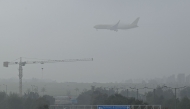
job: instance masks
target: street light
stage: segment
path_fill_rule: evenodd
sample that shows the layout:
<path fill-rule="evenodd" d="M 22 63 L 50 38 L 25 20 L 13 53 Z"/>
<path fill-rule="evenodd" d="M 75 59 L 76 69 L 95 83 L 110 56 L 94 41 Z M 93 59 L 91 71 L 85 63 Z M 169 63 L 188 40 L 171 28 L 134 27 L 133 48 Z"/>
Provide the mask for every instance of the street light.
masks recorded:
<path fill-rule="evenodd" d="M 144 88 L 149 89 L 153 89 L 153 102 L 155 105 L 155 90 L 157 89 L 153 88 L 144 87 Z"/>
<path fill-rule="evenodd" d="M 7 86 L 8 85 L 2 84 L 6 86 L 6 96 L 7 94 Z"/>
<path fill-rule="evenodd" d="M 176 87 L 174 88 L 166 86 L 163 86 L 163 88 L 168 88 L 176 90 L 175 91 L 175 109 L 177 109 L 177 100 L 176 91 L 177 89 L 186 88 L 186 86 L 181 87 L 177 87 L 176 89 Z"/>
<path fill-rule="evenodd" d="M 32 88 L 32 92 L 36 92 L 37 94 L 38 90 L 38 86 L 32 85 L 31 84 Z"/>
<path fill-rule="evenodd" d="M 34 90 L 36 94 L 37 92 L 38 94 L 38 86 L 35 86 Z"/>
<path fill-rule="evenodd" d="M 141 89 L 145 89 L 143 88 L 137 88 L 133 87 L 135 88 L 129 87 L 132 89 L 136 89 L 137 91 L 137 101 L 138 99 L 138 90 Z"/>
<path fill-rule="evenodd" d="M 126 91 L 127 89 L 127 99 L 129 96 L 128 88 L 122 87 L 120 88 L 123 89 Z"/>
<path fill-rule="evenodd" d="M 34 85 L 30 85 L 32 86 L 32 91 L 33 93 L 33 89 Z"/>
<path fill-rule="evenodd" d="M 127 87 L 127 99 L 129 96 L 129 92 Z"/>
<path fill-rule="evenodd" d="M 111 88 L 107 87 L 105 87 L 104 90 L 108 91 L 108 96 L 110 96 L 110 92 Z"/>

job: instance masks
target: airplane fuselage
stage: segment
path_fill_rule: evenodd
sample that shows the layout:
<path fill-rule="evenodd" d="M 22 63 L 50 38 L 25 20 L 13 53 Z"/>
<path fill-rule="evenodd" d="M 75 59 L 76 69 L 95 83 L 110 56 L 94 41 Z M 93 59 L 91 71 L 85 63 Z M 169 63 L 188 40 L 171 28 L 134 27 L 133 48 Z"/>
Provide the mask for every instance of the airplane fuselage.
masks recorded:
<path fill-rule="evenodd" d="M 130 29 L 138 27 L 137 25 L 118 25 L 117 29 Z M 109 29 L 114 25 L 108 25 L 104 24 L 106 25 L 95 25 L 94 28 L 97 29 Z"/>
<path fill-rule="evenodd" d="M 137 18 L 133 23 L 129 24 L 119 24 L 120 20 L 117 24 L 113 25 L 105 24 L 95 25 L 94 28 L 98 30 L 99 29 L 106 29 L 116 31 L 118 31 L 118 29 L 122 29 L 122 30 L 135 28 L 138 27 L 137 25 L 139 18 Z"/>

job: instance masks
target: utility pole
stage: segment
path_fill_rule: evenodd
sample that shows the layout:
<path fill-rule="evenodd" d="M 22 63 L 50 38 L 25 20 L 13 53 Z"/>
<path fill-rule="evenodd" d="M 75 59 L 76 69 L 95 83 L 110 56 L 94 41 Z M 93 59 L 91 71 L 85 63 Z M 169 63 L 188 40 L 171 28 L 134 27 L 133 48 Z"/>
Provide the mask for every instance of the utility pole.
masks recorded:
<path fill-rule="evenodd" d="M 178 88 L 174 88 L 175 90 L 175 109 L 177 109 L 177 100 L 176 89 Z"/>
<path fill-rule="evenodd" d="M 2 84 L 6 86 L 6 97 L 7 95 L 7 86 L 8 85 Z"/>
<path fill-rule="evenodd" d="M 121 88 L 122 90 L 123 88 L 126 94 L 127 91 L 126 97 L 128 98 L 129 97 L 129 93 L 128 88 L 122 87 Z"/>
<path fill-rule="evenodd" d="M 176 91 L 177 89 L 186 88 L 186 86 L 180 87 L 176 87 L 174 88 L 166 86 L 163 86 L 163 88 L 167 88 L 174 89 L 175 97 L 175 109 L 177 109 L 177 98 Z"/>
<path fill-rule="evenodd" d="M 136 94 L 137 92 L 137 101 L 138 99 L 138 93 L 139 89 L 144 89 L 146 87 L 142 88 L 137 88 L 133 87 L 135 88 L 129 87 L 132 89 L 136 89 L 137 90 Z"/>
<path fill-rule="evenodd" d="M 153 101 L 154 103 L 155 106 L 155 89 L 153 89 L 154 97 L 153 96 L 154 99 Z"/>
<path fill-rule="evenodd" d="M 32 93 L 33 91 L 33 89 L 34 85 L 31 85 L 32 89 Z"/>
<path fill-rule="evenodd" d="M 138 88 L 137 90 L 137 101 L 138 99 Z"/>
<path fill-rule="evenodd" d="M 143 88 L 149 89 L 153 89 L 153 102 L 155 105 L 155 93 L 156 89 L 155 88 L 151 88 L 145 87 Z"/>

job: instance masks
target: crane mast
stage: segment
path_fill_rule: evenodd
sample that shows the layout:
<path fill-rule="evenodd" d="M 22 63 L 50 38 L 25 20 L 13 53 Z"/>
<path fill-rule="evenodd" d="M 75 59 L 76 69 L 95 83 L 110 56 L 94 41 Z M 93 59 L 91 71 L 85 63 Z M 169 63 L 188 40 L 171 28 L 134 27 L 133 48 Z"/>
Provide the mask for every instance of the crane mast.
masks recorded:
<path fill-rule="evenodd" d="M 5 67 L 9 67 L 7 66 L 12 65 L 18 64 L 19 66 L 19 70 L 18 68 L 19 72 L 19 76 L 18 74 L 19 78 L 19 95 L 22 96 L 22 84 L 23 70 L 22 66 L 25 66 L 25 64 L 36 64 L 40 63 L 38 64 L 50 63 L 65 62 L 69 62 L 84 61 L 93 61 L 93 58 L 78 59 L 74 59 L 60 60 L 54 60 L 40 61 L 24 61 L 23 63 L 22 58 L 21 56 L 20 58 L 20 62 L 9 62 L 7 61 L 3 63 L 4 68 Z"/>
<path fill-rule="evenodd" d="M 22 81 L 23 73 L 22 62 L 22 58 L 20 58 L 19 67 L 19 95 L 22 96 Z"/>

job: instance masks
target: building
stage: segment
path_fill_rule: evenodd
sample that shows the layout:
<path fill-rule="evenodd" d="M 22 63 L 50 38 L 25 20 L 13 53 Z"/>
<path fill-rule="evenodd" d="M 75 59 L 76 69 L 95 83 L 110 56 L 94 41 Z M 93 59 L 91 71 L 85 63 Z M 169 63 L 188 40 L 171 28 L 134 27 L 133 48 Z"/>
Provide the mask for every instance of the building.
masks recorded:
<path fill-rule="evenodd" d="M 179 85 L 184 85 L 185 83 L 185 74 L 181 73 L 177 75 L 177 81 Z"/>
<path fill-rule="evenodd" d="M 186 84 L 189 85 L 190 85 L 190 74 L 186 76 Z"/>

